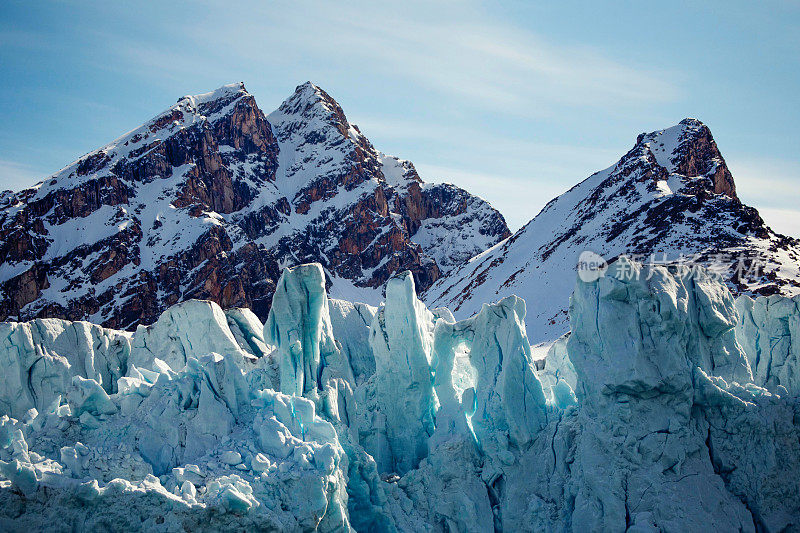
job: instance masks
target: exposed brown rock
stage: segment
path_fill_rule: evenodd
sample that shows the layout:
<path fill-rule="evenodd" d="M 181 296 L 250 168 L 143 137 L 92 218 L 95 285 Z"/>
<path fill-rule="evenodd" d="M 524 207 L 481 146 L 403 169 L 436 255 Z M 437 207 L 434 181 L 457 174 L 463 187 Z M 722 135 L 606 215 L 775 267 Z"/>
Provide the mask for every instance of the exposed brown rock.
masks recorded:
<path fill-rule="evenodd" d="M 341 108 L 326 92 L 306 83 L 279 109 L 291 119 L 276 130 L 242 85 L 227 86 L 209 95 L 181 98 L 177 104 L 128 136 L 86 156 L 34 189 L 0 195 L 0 262 L 20 273 L 0 281 L 0 318 L 59 317 L 74 320 L 92 318 L 107 326 L 126 329 L 153 322 L 166 307 L 190 298 L 212 299 L 224 307 L 246 306 L 265 319 L 282 265 L 319 260 L 330 273 L 366 287 L 380 287 L 396 270 L 411 269 L 422 291 L 442 275 L 439 265 L 412 238 L 426 219 L 480 211 L 491 243 L 509 233 L 501 216 L 484 202 L 453 186 L 424 187 L 412 165 L 403 163 L 408 186 L 398 191 L 384 179 L 381 155 L 346 118 Z M 283 187 L 292 191 L 288 197 L 275 194 L 280 143 L 290 138 L 301 145 L 290 168 L 284 169 Z M 88 234 L 98 231 L 99 240 L 76 238 L 70 249 L 55 240 L 63 224 L 77 222 L 82 228 L 92 216 Z M 291 216 L 318 214 L 295 227 Z M 464 248 L 462 256 L 480 251 Z M 153 212 L 153 202 L 166 212 Z M 182 226 L 195 228 L 184 234 Z"/>
<path fill-rule="evenodd" d="M 710 175 L 713 185 L 713 192 L 717 194 L 724 194 L 732 198 L 737 199 L 735 183 L 722 155 L 719 150 L 708 126 L 702 125 L 699 134 L 693 136 L 692 140 L 684 145 L 684 149 L 676 163 L 676 172 L 683 175 L 692 176 Z"/>

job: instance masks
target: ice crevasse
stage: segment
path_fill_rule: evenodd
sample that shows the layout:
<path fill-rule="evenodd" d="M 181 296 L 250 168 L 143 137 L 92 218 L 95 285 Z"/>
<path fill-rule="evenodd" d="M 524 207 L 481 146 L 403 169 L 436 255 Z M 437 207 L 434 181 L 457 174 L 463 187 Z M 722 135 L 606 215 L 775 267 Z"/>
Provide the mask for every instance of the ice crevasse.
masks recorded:
<path fill-rule="evenodd" d="M 387 282 L 385 302 L 379 308 L 327 298 L 323 268 L 314 263 L 284 270 L 265 325 L 247 309 L 223 310 L 209 301 L 189 301 L 169 308 L 155 324 L 127 333 L 86 323 L 47 319 L 0 325 L 0 529 L 204 530 L 243 529 L 294 531 L 644 531 L 699 530 L 785 531 L 800 528 L 800 405 L 797 400 L 800 317 L 797 301 L 778 297 L 734 300 L 726 288 L 710 276 L 661 266 L 645 267 L 622 257 L 598 281 L 577 281 L 570 305 L 571 333 L 553 345 L 542 368 L 535 364 L 525 331 L 526 302 L 513 296 L 483 307 L 475 316 L 457 322 L 447 309 L 429 309 L 418 299 L 411 273 L 400 273 Z M 614 276 L 620 268 L 641 276 Z"/>

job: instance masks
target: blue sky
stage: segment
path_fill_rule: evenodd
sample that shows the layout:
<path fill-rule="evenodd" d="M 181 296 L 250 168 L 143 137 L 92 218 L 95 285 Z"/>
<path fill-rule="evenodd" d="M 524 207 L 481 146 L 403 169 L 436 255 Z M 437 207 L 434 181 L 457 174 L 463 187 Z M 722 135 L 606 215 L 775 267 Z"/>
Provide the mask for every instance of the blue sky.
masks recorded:
<path fill-rule="evenodd" d="M 597 170 L 610 166 L 632 146 L 638 133 L 667 127 L 690 115 L 708 123 L 734 175 L 742 200 L 758 208 L 767 222 L 780 231 L 800 237 L 800 104 L 800 2 L 788 0 L 705 2 L 305 2 L 265 2 L 126 3 L 36 2 L 3 0 L 0 13 L 0 188 L 21 189 L 142 123 L 186 94 L 205 92 L 234 81 L 242 81 L 268 114 L 301 83 L 309 79 L 329 92 L 380 150 L 413 161 L 425 180 L 454 182 L 491 201 L 516 229 L 534 216 L 547 201 Z"/>

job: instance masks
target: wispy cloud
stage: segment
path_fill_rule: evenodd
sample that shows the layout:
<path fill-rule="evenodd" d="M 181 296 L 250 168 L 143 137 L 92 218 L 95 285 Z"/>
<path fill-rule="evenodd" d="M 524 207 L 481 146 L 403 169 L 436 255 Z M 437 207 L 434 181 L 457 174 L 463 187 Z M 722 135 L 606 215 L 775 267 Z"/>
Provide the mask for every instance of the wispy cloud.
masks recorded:
<path fill-rule="evenodd" d="M 470 157 L 479 148 L 490 157 L 503 161 L 509 157 L 530 162 L 544 158 L 553 160 L 578 159 L 582 162 L 588 162 L 594 170 L 610 165 L 618 159 L 622 154 L 611 149 L 588 145 L 547 142 L 500 134 L 489 134 L 484 130 L 476 128 L 468 129 L 438 124 L 421 126 L 418 122 L 397 118 L 353 115 L 351 122 L 356 123 L 368 138 L 402 139 L 451 144 L 460 151 L 463 157 Z M 636 135 L 632 133 L 629 146 L 633 146 Z M 525 169 L 525 175 L 530 173 Z"/>
<path fill-rule="evenodd" d="M 796 194 L 800 185 L 800 162 L 784 159 L 749 156 L 727 157 L 728 165 L 736 181 L 737 189 L 741 195 L 756 199 L 764 206 L 777 207 L 789 207 L 797 202 L 792 195 Z"/>
<path fill-rule="evenodd" d="M 800 238 L 800 209 L 790 209 L 762 208 L 758 211 L 766 223 L 776 232 L 798 238 Z"/>
<path fill-rule="evenodd" d="M 450 16 L 434 16 L 429 6 L 424 21 L 418 16 L 409 19 L 407 12 L 383 11 L 372 3 L 373 17 L 355 17 L 353 13 L 339 12 L 335 27 L 338 35 L 343 35 L 346 54 L 362 57 L 384 65 L 398 77 L 415 79 L 420 84 L 466 98 L 477 99 L 502 109 L 512 107 L 515 114 L 537 114 L 549 104 L 591 105 L 595 104 L 616 105 L 623 99 L 652 102 L 674 99 L 680 92 L 673 82 L 675 74 L 650 70 L 644 66 L 626 65 L 594 49 L 561 43 L 557 45 L 548 42 L 536 33 L 518 28 L 506 21 L 493 20 L 489 13 L 478 7 L 453 9 L 451 5 L 442 10 Z M 364 11 L 365 6 L 351 6 L 355 13 Z M 325 22 L 329 21 L 332 13 L 323 13 Z"/>
<path fill-rule="evenodd" d="M 767 224 L 777 231 L 791 236 L 800 237 L 800 209 L 797 205 L 798 189 L 800 189 L 800 163 L 791 160 L 772 158 L 741 156 L 727 159 L 728 165 L 735 179 L 738 194 L 744 203 L 757 208 Z"/>
<path fill-rule="evenodd" d="M 626 63 L 591 47 L 552 43 L 537 34 L 492 17 L 486 8 L 468 3 L 428 3 L 410 2 L 397 7 L 375 2 L 334 3 L 309 1 L 295 3 L 296 9 L 285 9 L 278 3 L 214 9 L 215 17 L 198 20 L 170 31 L 176 47 L 153 46 L 116 36 L 108 41 L 126 64 L 161 70 L 170 78 L 189 68 L 196 70 L 198 58 L 223 70 L 236 65 L 263 66 L 267 76 L 271 65 L 309 67 L 324 77 L 346 77 L 356 84 L 364 73 L 382 76 L 388 83 L 401 81 L 467 101 L 480 102 L 481 107 L 523 116 L 535 116 L 551 113 L 555 106 L 604 106 L 610 108 L 646 103 L 675 101 L 683 93 L 675 81 L 679 74 Z M 191 56 L 175 51 L 186 46 L 197 53 Z"/>
<path fill-rule="evenodd" d="M 41 170 L 26 164 L 13 161 L 0 159 L 0 190 L 20 190 L 30 186 L 41 180 L 44 174 Z"/>

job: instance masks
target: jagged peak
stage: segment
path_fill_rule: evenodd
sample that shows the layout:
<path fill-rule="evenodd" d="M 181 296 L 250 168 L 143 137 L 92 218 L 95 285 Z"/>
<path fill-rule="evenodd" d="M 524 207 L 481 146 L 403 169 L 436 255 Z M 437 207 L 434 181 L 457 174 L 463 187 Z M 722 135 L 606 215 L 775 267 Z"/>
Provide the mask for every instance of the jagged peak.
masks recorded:
<path fill-rule="evenodd" d="M 702 121 L 696 118 L 691 117 L 687 117 L 682 120 L 678 123 L 681 125 L 697 128 L 707 127 Z"/>
<path fill-rule="evenodd" d="M 315 104 L 320 103 L 324 105 L 329 105 L 338 106 L 338 103 L 324 90 L 310 81 L 306 81 L 306 82 L 297 86 L 294 92 L 286 101 L 297 101 L 310 104 Z"/>
<path fill-rule="evenodd" d="M 695 118 L 685 118 L 678 123 L 672 126 L 662 129 L 650 132 L 642 132 L 637 138 L 636 145 L 645 145 L 655 143 L 659 145 L 664 145 L 664 151 L 670 153 L 674 151 L 686 142 L 704 133 L 711 134 L 707 126 L 701 121 Z"/>
<path fill-rule="evenodd" d="M 689 177 L 705 177 L 711 180 L 712 190 L 715 194 L 724 194 L 734 199 L 737 198 L 734 180 L 708 126 L 698 119 L 687 117 L 672 127 L 638 135 L 634 151 L 638 153 L 645 151 L 652 155 L 658 164 L 669 172 Z"/>
<path fill-rule="evenodd" d="M 239 102 L 243 101 L 256 108 L 255 99 L 246 90 L 243 81 L 224 85 L 213 91 L 179 98 L 177 102 L 137 128 L 131 130 L 105 145 L 84 155 L 32 187 L 37 191 L 35 198 L 41 198 L 53 190 L 77 185 L 82 181 L 95 177 L 96 173 L 133 154 L 141 154 L 158 139 L 163 140 L 181 129 L 205 122 L 214 123 L 233 112 Z"/>
<path fill-rule="evenodd" d="M 309 122 L 315 119 L 321 120 L 326 123 L 333 126 L 346 136 L 351 127 L 339 103 L 321 88 L 310 81 L 297 86 L 293 94 L 283 102 L 279 108 L 269 116 L 271 122 L 278 123 L 297 120 L 298 118 Z"/>
<path fill-rule="evenodd" d="M 198 105 L 206 104 L 217 100 L 226 99 L 237 98 L 241 96 L 249 95 L 245 87 L 243 82 L 237 82 L 235 83 L 227 84 L 220 87 L 213 91 L 195 95 L 187 95 L 179 99 L 178 102 L 188 100 Z"/>
<path fill-rule="evenodd" d="M 165 113 L 169 113 L 176 109 L 190 114 L 205 117 L 211 121 L 227 114 L 227 111 L 231 110 L 235 103 L 243 99 L 248 99 L 255 107 L 255 100 L 246 90 L 243 82 L 235 83 L 224 85 L 210 92 L 194 95 L 187 95 L 179 99 L 177 103 Z"/>

